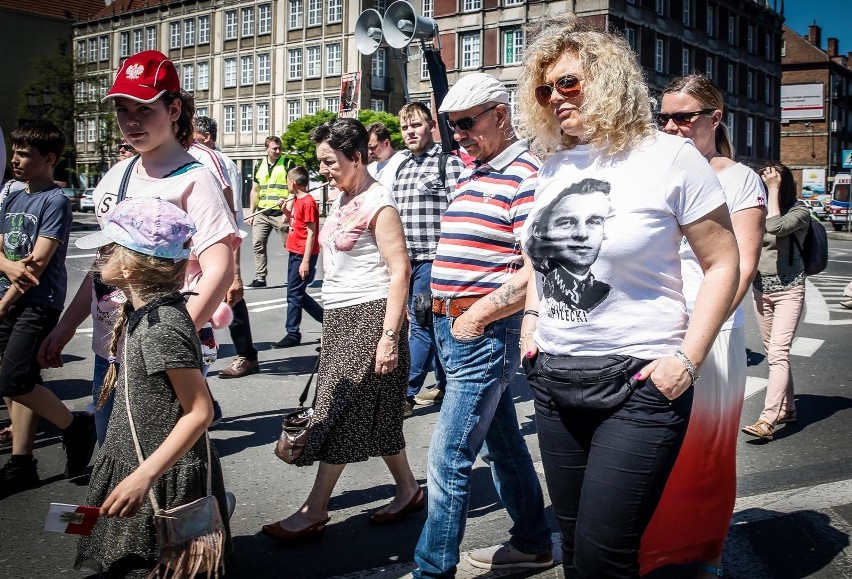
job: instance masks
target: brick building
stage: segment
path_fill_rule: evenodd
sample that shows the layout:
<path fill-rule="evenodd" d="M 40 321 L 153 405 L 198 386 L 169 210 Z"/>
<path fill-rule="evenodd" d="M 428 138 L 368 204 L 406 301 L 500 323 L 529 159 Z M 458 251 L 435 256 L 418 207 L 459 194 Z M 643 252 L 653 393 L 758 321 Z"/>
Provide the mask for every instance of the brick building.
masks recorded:
<path fill-rule="evenodd" d="M 852 149 L 852 69 L 849 65 L 852 53 L 840 54 L 838 38 L 828 38 L 826 50 L 822 48 L 821 28 L 815 24 L 810 26 L 807 36 L 802 36 L 784 25 L 782 61 L 785 106 L 782 115 L 780 160 L 792 170 L 800 189 L 807 174 L 825 175 L 825 193 L 829 192 L 835 175 L 839 172 L 849 173 L 850 169 L 842 169 L 842 151 Z"/>

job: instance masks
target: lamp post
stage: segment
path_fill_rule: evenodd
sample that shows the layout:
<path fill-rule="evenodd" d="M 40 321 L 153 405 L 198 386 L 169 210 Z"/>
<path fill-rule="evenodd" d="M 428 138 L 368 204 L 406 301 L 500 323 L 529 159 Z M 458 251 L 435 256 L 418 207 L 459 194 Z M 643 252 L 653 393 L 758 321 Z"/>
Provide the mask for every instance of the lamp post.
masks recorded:
<path fill-rule="evenodd" d="M 815 139 L 814 126 L 812 122 L 806 122 L 804 127 L 808 127 L 810 129 L 812 144 L 812 151 L 811 155 L 812 159 L 815 159 L 816 155 L 815 154 Z"/>

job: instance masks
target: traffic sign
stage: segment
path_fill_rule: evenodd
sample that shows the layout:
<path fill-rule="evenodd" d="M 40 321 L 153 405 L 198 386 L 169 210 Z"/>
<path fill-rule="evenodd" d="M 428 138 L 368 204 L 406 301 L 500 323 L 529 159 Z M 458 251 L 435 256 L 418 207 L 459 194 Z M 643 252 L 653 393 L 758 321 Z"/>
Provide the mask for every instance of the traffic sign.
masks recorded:
<path fill-rule="evenodd" d="M 842 157 L 842 164 L 843 168 L 852 168 L 852 150 L 843 150 Z"/>

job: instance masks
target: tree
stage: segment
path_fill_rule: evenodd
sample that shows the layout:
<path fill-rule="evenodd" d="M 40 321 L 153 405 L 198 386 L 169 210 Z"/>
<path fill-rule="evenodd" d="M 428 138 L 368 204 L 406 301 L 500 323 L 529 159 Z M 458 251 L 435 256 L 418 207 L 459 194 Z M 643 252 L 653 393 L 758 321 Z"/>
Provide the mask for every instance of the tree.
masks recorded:
<path fill-rule="evenodd" d="M 316 146 L 310 139 L 310 135 L 314 128 L 327 121 L 336 118 L 337 114 L 325 110 L 321 110 L 313 115 L 304 116 L 290 123 L 285 133 L 281 136 L 283 154 L 289 163 L 306 167 L 309 172 L 314 175 L 318 173 L 319 165 L 315 152 Z M 369 110 L 360 110 L 358 116 L 359 120 L 366 126 L 373 122 L 379 121 L 385 123 L 391 134 L 391 139 L 395 149 L 403 149 L 403 140 L 399 128 L 399 118 L 388 113 Z"/>

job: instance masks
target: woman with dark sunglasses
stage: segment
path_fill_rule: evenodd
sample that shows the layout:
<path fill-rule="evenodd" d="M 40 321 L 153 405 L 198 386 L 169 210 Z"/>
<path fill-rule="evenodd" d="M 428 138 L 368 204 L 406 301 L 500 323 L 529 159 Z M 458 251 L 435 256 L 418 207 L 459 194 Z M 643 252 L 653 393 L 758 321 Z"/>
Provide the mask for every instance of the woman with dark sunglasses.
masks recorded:
<path fill-rule="evenodd" d="M 705 75 L 694 74 L 672 80 L 663 91 L 661 111 L 656 118 L 659 129 L 669 134 L 691 139 L 723 185 L 739 252 L 740 279 L 729 315 L 704 362 L 700 387 L 696 389 L 686 437 L 660 503 L 643 538 L 640 561 L 644 573 L 666 564 L 699 562 L 699 577 L 722 576 L 721 557 L 736 497 L 736 447 L 746 382 L 746 363 L 744 314 L 740 305 L 757 270 L 764 230 L 766 201 L 763 185 L 758 175 L 745 165 L 734 161 L 734 150 L 722 119 L 723 100 L 721 93 Z M 704 276 L 689 242 L 681 243 L 682 272 L 688 311 L 692 310 Z"/>
<path fill-rule="evenodd" d="M 546 480 L 561 533 L 566 577 L 638 578 L 640 540 L 658 502 L 685 435 L 698 373 L 732 304 L 738 281 L 738 254 L 723 191 L 710 166 L 689 141 L 656 131 L 641 66 L 624 38 L 605 32 L 584 29 L 572 13 L 549 20 L 532 31 L 519 90 L 522 130 L 547 159 L 539 171 L 534 205 L 528 217 L 523 248 L 536 270 L 530 282 L 521 337 L 524 365 L 535 400 L 536 422 Z M 697 297 L 690 324 L 682 289 L 679 251 L 684 235 L 698 257 L 706 280 Z M 549 263 L 535 239 L 544 233 L 579 258 L 562 262 L 558 279 L 542 265 Z M 610 288 L 594 308 L 583 308 L 580 297 L 602 282 Z"/>

